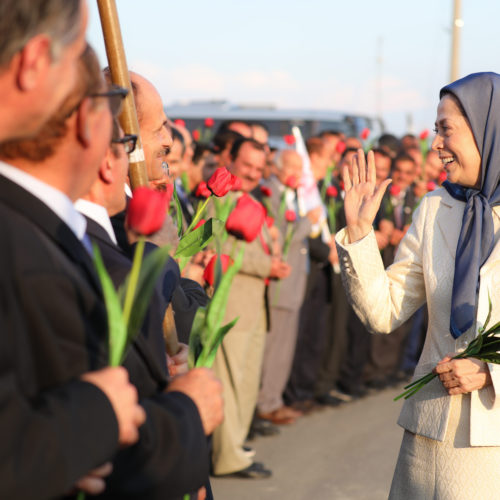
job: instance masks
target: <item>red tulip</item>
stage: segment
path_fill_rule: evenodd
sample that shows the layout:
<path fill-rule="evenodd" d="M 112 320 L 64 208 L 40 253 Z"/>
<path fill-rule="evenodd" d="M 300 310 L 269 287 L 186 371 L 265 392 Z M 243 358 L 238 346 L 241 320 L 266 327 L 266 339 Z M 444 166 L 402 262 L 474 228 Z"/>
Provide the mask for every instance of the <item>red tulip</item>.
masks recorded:
<path fill-rule="evenodd" d="M 337 197 L 338 193 L 338 191 L 336 187 L 332 185 L 326 189 L 326 195 L 333 198 Z"/>
<path fill-rule="evenodd" d="M 363 130 L 361 132 L 360 136 L 362 140 L 366 140 L 369 137 L 370 133 L 370 129 L 368 128 L 363 128 Z"/>
<path fill-rule="evenodd" d="M 343 154 L 346 148 L 346 146 L 345 142 L 341 141 L 338 141 L 336 145 L 336 152 L 340 153 L 338 154 Z"/>
<path fill-rule="evenodd" d="M 210 260 L 205 268 L 203 275 L 203 278 L 209 285 L 213 286 L 215 279 L 215 271 L 217 259 L 217 255 L 214 255 Z M 227 271 L 228 267 L 230 267 L 233 263 L 233 261 L 228 255 L 222 254 L 220 256 L 222 271 L 223 273 Z"/>
<path fill-rule="evenodd" d="M 218 197 L 224 196 L 232 189 L 234 181 L 233 178 L 236 177 L 232 175 L 227 168 L 223 167 L 218 167 L 207 182 L 207 186 L 211 193 Z"/>
<path fill-rule="evenodd" d="M 174 119 L 174 124 L 180 126 L 185 127 L 185 121 L 182 119 L 176 119 L 175 121 Z"/>
<path fill-rule="evenodd" d="M 214 120 L 211 118 L 207 117 L 206 119 L 205 117 L 204 123 L 205 127 L 209 128 L 213 127 L 214 123 Z"/>
<path fill-rule="evenodd" d="M 446 171 L 443 170 L 439 175 L 439 183 L 441 184 L 445 181 L 447 180 L 447 175 Z"/>
<path fill-rule="evenodd" d="M 194 226 L 193 230 L 194 230 L 200 227 L 204 224 L 205 224 L 206 220 L 204 219 L 200 219 L 200 221 Z"/>
<path fill-rule="evenodd" d="M 248 242 L 252 241 L 259 235 L 265 220 L 265 211 L 263 206 L 249 195 L 245 193 L 238 200 L 235 207 L 229 216 L 226 222 L 226 231 L 239 239 L 244 239 Z"/>
<path fill-rule="evenodd" d="M 290 223 L 295 221 L 297 217 L 295 211 L 291 210 L 286 210 L 285 213 L 285 217 L 286 221 Z"/>
<path fill-rule="evenodd" d="M 342 179 L 339 183 L 339 184 L 341 191 L 344 191 L 345 190 L 345 186 L 343 181 Z"/>
<path fill-rule="evenodd" d="M 271 197 L 272 195 L 272 190 L 267 186 L 260 186 L 260 190 L 262 195 L 266 197 Z"/>
<path fill-rule="evenodd" d="M 236 176 L 233 175 L 232 178 L 232 182 L 231 191 L 241 191 L 242 187 L 242 182 L 240 178 Z"/>
<path fill-rule="evenodd" d="M 207 198 L 211 196 L 211 192 L 208 188 L 206 182 L 203 181 L 198 184 L 195 194 L 196 197 L 200 197 Z"/>
<path fill-rule="evenodd" d="M 200 137 L 200 131 L 197 129 L 196 129 L 192 131 L 192 137 L 194 141 L 199 141 Z"/>
<path fill-rule="evenodd" d="M 435 190 L 437 187 L 436 183 L 432 181 L 429 181 L 427 184 L 427 191 L 430 191 L 428 192 Z"/>
<path fill-rule="evenodd" d="M 400 194 L 401 190 L 400 186 L 393 184 L 392 184 L 389 190 L 390 194 L 393 196 L 397 196 Z"/>
<path fill-rule="evenodd" d="M 288 176 L 285 180 L 285 185 L 290 188 L 295 189 L 297 188 L 299 183 L 297 177 L 292 175 L 290 176 Z"/>
<path fill-rule="evenodd" d="M 295 139 L 294 135 L 290 134 L 286 135 L 284 135 L 283 138 L 286 144 L 291 146 L 291 145 L 295 144 Z"/>
<path fill-rule="evenodd" d="M 420 134 L 420 139 L 423 140 L 427 139 L 429 135 L 429 131 L 428 129 L 424 129 Z"/>
<path fill-rule="evenodd" d="M 142 235 L 149 235 L 158 231 L 162 226 L 167 213 L 173 189 L 173 184 L 166 184 L 166 191 L 158 191 L 145 187 L 135 188 L 127 210 L 127 224 L 129 228 Z"/>
<path fill-rule="evenodd" d="M 266 215 L 265 220 L 265 222 L 268 228 L 271 228 L 274 224 L 274 218 L 268 215 Z"/>

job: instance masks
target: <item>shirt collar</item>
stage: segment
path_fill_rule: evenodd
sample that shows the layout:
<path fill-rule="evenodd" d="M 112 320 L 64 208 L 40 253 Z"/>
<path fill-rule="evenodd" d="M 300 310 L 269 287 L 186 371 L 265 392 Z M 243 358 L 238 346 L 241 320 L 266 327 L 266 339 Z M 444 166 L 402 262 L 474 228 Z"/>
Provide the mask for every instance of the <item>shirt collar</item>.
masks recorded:
<path fill-rule="evenodd" d="M 86 231 L 86 220 L 75 208 L 69 197 L 57 189 L 27 173 L 20 169 L 0 161 L 0 174 L 4 176 L 37 198 L 56 214 L 72 231 L 79 240 L 82 240 Z"/>
<path fill-rule="evenodd" d="M 103 206 L 99 205 L 84 199 L 80 199 L 76 201 L 75 206 L 77 210 L 94 221 L 102 227 L 106 232 L 115 245 L 118 245 L 114 231 L 108 214 L 106 210 Z"/>

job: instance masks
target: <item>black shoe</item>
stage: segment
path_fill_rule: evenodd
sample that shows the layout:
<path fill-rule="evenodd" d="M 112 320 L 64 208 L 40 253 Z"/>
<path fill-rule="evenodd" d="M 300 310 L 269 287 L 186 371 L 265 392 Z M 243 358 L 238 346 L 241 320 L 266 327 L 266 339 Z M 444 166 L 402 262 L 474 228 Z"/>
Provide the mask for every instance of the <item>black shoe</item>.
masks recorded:
<path fill-rule="evenodd" d="M 279 434 L 280 432 L 279 428 L 271 422 L 266 420 L 262 419 L 256 417 L 252 422 L 250 430 L 248 436 L 248 440 L 252 440 L 257 436 L 271 436 Z"/>
<path fill-rule="evenodd" d="M 336 407 L 343 403 L 341 399 L 331 395 L 327 393 L 316 397 L 316 401 L 320 404 L 324 406 L 327 406 Z"/>
<path fill-rule="evenodd" d="M 272 471 L 266 468 L 262 463 L 258 462 L 253 462 L 250 466 L 240 471 L 235 472 L 218 476 L 219 477 L 227 477 L 249 479 L 264 479 L 268 478 L 272 475 Z"/>

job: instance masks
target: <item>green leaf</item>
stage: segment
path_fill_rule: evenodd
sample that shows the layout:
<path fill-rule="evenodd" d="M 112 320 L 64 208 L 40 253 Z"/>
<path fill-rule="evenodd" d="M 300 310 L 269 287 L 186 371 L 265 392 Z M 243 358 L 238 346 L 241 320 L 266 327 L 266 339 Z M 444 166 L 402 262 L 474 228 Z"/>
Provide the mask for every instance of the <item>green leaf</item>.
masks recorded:
<path fill-rule="evenodd" d="M 200 356 L 199 361 L 196 366 L 199 367 L 203 366 L 204 367 L 211 368 L 215 360 L 216 355 L 219 348 L 225 336 L 235 325 L 239 318 L 239 316 L 229 323 L 219 329 L 216 336 L 214 336 L 214 340 L 213 345 L 204 346 L 203 355 L 204 356 Z"/>
<path fill-rule="evenodd" d="M 242 265 L 245 248 L 245 245 L 243 244 L 235 261 L 226 271 L 222 277 L 219 285 L 215 292 L 213 297 L 209 305 L 208 310 L 206 323 L 208 328 L 208 337 L 207 341 L 212 344 L 225 314 L 228 298 L 234 276 L 238 273 Z"/>
<path fill-rule="evenodd" d="M 169 257 L 170 246 L 159 247 L 149 254 L 142 260 L 138 282 L 127 329 L 127 346 L 131 343 L 143 324 L 144 318 L 148 309 L 157 281 L 161 274 Z M 123 295 L 129 284 L 129 275 L 125 281 L 120 288 L 120 294 Z"/>
<path fill-rule="evenodd" d="M 93 259 L 102 288 L 108 317 L 109 341 L 109 361 L 111 366 L 117 366 L 121 363 L 122 356 L 126 346 L 127 336 L 126 326 L 123 319 L 121 302 L 109 275 L 104 265 L 98 246 L 94 242 L 93 247 Z"/>
<path fill-rule="evenodd" d="M 176 209 L 176 216 L 177 226 L 178 236 L 181 237 L 183 232 L 182 225 L 183 225 L 182 212 L 182 207 L 177 193 L 177 189 L 174 181 L 173 186 L 174 186 L 173 193 Z"/>
<path fill-rule="evenodd" d="M 202 336 L 205 325 L 207 308 L 203 307 L 199 307 L 196 311 L 191 330 L 189 338 L 189 342 L 188 365 L 190 369 L 196 366 L 196 362 L 200 355 L 202 351 L 203 346 L 202 341 Z"/>
<path fill-rule="evenodd" d="M 181 239 L 177 248 L 175 255 L 176 258 L 183 257 L 190 257 L 201 251 L 214 237 L 222 233 L 225 224 L 219 219 L 211 218 L 201 226 L 194 230 L 184 235 Z"/>

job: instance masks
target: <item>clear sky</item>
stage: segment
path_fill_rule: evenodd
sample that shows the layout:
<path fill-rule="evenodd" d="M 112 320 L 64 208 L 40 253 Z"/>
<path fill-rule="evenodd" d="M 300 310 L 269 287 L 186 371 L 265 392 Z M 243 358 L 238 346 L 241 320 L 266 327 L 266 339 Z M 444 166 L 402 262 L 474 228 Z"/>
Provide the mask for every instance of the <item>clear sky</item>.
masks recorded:
<path fill-rule="evenodd" d="M 374 116 L 380 108 L 388 130 L 401 135 L 407 131 L 408 116 L 412 119 L 414 133 L 433 126 L 440 87 L 448 83 L 450 68 L 452 0 L 307 0 L 255 0 L 251 1 L 219 0 L 116 0 L 129 66 L 152 80 L 166 104 L 195 99 L 225 99 L 238 103 L 272 103 L 283 108 L 304 108 L 340 110 Z M 479 71 L 500 71 L 500 0 L 462 0 L 462 19 L 460 76 Z M 102 34 L 95 0 L 88 0 L 90 7 L 89 41 L 97 50 L 104 66 L 106 62 Z M 378 81 L 382 90 L 377 94 Z"/>

